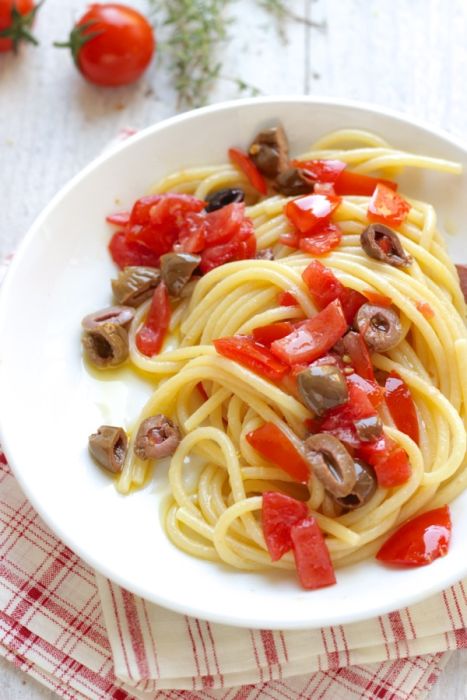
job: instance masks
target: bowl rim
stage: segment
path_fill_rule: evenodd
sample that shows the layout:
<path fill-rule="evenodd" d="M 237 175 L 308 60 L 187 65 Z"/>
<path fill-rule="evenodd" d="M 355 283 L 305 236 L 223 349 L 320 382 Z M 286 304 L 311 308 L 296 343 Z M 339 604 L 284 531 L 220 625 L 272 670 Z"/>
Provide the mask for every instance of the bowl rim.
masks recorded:
<path fill-rule="evenodd" d="M 281 94 L 269 96 L 224 101 L 185 112 L 162 120 L 142 129 L 121 142 L 113 144 L 92 160 L 64 185 L 58 191 L 36 217 L 18 246 L 0 288 L 0 329 L 7 311 L 6 302 L 10 285 L 13 281 L 16 269 L 22 265 L 22 258 L 26 255 L 29 244 L 50 214 L 66 195 L 103 164 L 127 149 L 161 131 L 199 116 L 257 105 L 302 104 L 346 108 L 389 118 L 403 124 L 413 126 L 445 141 L 467 154 L 467 142 L 441 128 L 434 127 L 428 122 L 408 115 L 401 111 L 388 108 L 369 102 L 330 97 Z M 148 592 L 126 580 L 124 574 L 115 573 L 95 559 L 91 553 L 84 551 L 74 537 L 62 530 L 61 524 L 51 518 L 35 497 L 34 490 L 23 476 L 21 469 L 16 468 L 13 454 L 8 463 L 25 496 L 44 522 L 59 539 L 93 569 L 110 580 L 146 600 L 178 613 L 234 627 L 258 629 L 313 629 L 334 624 L 346 624 L 363 621 L 399 609 L 399 605 L 384 602 L 370 607 L 363 614 L 348 612 L 337 620 L 329 622 L 324 615 L 312 622 L 294 621 L 277 627 L 236 614 L 234 620 L 228 613 L 207 615 L 192 602 L 177 603 L 161 595 L 148 596 Z M 405 595 L 403 607 L 417 603 L 451 586 L 467 574 L 467 557 L 464 566 L 458 566 L 455 571 L 443 576 L 442 582 L 436 578 L 425 586 L 421 592 L 415 590 Z M 8 437 L 3 430 L 1 418 L 4 404 L 0 401 L 0 442 L 7 456 L 8 452 Z"/>

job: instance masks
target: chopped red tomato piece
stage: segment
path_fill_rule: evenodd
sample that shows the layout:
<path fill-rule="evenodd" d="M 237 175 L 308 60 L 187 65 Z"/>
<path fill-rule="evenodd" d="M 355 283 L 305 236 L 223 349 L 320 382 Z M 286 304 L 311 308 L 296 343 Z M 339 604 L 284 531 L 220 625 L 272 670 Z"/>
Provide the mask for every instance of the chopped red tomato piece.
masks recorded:
<path fill-rule="evenodd" d="M 269 461 L 286 471 L 291 477 L 301 482 L 307 482 L 309 475 L 309 467 L 304 458 L 293 444 L 283 432 L 273 423 L 268 422 L 257 429 L 247 434 L 246 438 L 250 445 Z"/>
<path fill-rule="evenodd" d="M 323 536 L 315 518 L 310 517 L 291 527 L 291 536 L 295 561 L 298 575 L 303 588 L 311 590 L 335 584 L 336 580 L 332 562 Z"/>
<path fill-rule="evenodd" d="M 278 306 L 298 306 L 298 302 L 296 298 L 291 291 L 283 291 L 278 294 L 277 300 Z"/>
<path fill-rule="evenodd" d="M 392 417 L 397 428 L 406 434 L 418 444 L 419 442 L 419 425 L 418 418 L 415 406 L 410 390 L 402 378 L 393 370 L 388 376 L 385 383 L 385 399 Z"/>
<path fill-rule="evenodd" d="M 313 188 L 313 194 L 319 194 L 332 196 L 336 195 L 334 188 L 333 183 L 327 182 L 316 182 Z"/>
<path fill-rule="evenodd" d="M 298 248 L 300 239 L 297 231 L 293 232 L 289 232 L 280 234 L 279 238 L 279 242 L 289 247 L 294 248 Z"/>
<path fill-rule="evenodd" d="M 301 324 L 287 336 L 272 343 L 271 350 L 277 357 L 291 365 L 303 362 L 310 362 L 317 359 L 326 352 L 340 339 L 347 329 L 347 325 L 340 302 L 336 300 L 314 316 Z"/>
<path fill-rule="evenodd" d="M 356 373 L 362 377 L 369 380 L 374 380 L 374 372 L 368 348 L 362 335 L 358 332 L 350 331 L 344 336 L 343 341 L 345 351 L 349 356 L 353 367 Z"/>
<path fill-rule="evenodd" d="M 286 204 L 284 210 L 285 214 L 298 230 L 301 234 L 311 234 L 317 225 L 329 220 L 331 215 L 341 202 L 340 198 L 332 195 L 314 194 L 310 194 L 293 199 Z"/>
<path fill-rule="evenodd" d="M 427 320 L 431 320 L 435 315 L 435 313 L 433 309 L 427 302 L 423 302 L 417 301 L 416 303 L 416 307 L 423 315 Z"/>
<path fill-rule="evenodd" d="M 155 267 L 159 265 L 159 256 L 144 245 L 136 241 L 128 241 L 124 232 L 120 231 L 113 235 L 109 243 L 109 251 L 115 264 L 121 268 L 128 266 L 144 266 Z"/>
<path fill-rule="evenodd" d="M 361 443 L 358 450 L 358 455 L 364 460 L 374 467 L 379 485 L 385 488 L 390 488 L 401 485 L 407 481 L 411 475 L 411 469 L 406 452 L 388 436 L 383 433 L 383 436 L 373 443 Z"/>
<path fill-rule="evenodd" d="M 205 240 L 207 246 L 222 244 L 230 240 L 239 230 L 244 220 L 244 214 L 245 206 L 243 202 L 239 203 L 235 202 L 227 205 L 217 210 L 210 212 L 205 218 Z"/>
<path fill-rule="evenodd" d="M 342 172 L 346 167 L 346 163 L 342 161 L 329 159 L 331 160 L 311 160 L 307 161 L 293 160 L 291 165 L 304 171 L 307 177 L 320 183 L 334 183 Z"/>
<path fill-rule="evenodd" d="M 316 256 L 325 255 L 340 244 L 342 237 L 342 231 L 338 225 L 330 221 L 328 221 L 313 230 L 313 235 L 305 237 L 299 239 L 299 248 L 303 251 Z"/>
<path fill-rule="evenodd" d="M 375 416 L 376 412 L 373 404 L 364 389 L 355 382 L 348 382 L 348 392 L 349 396 L 348 401 L 344 404 L 328 411 L 321 423 L 320 428 L 322 432 L 330 433 L 351 448 L 358 448 L 361 443 L 355 427 L 355 421 L 361 419 Z"/>
<path fill-rule="evenodd" d="M 125 226 L 129 223 L 130 217 L 130 212 L 126 211 L 122 211 L 106 216 L 106 222 L 120 226 Z"/>
<path fill-rule="evenodd" d="M 378 409 L 384 399 L 384 392 L 383 390 L 376 381 L 363 378 L 361 375 L 354 373 L 347 377 L 347 381 L 356 385 L 365 392 L 375 409 Z"/>
<path fill-rule="evenodd" d="M 373 194 L 369 203 L 367 216 L 369 220 L 383 223 L 389 226 L 399 226 L 404 222 L 411 207 L 409 203 L 393 190 L 382 184 L 378 184 Z"/>
<path fill-rule="evenodd" d="M 237 232 L 228 242 L 206 248 L 201 255 L 200 270 L 205 274 L 215 268 L 225 263 L 253 258 L 256 253 L 256 238 L 254 232 L 253 224 L 250 219 L 244 219 Z"/>
<path fill-rule="evenodd" d="M 170 322 L 171 310 L 168 291 L 164 282 L 161 282 L 157 287 L 154 293 L 148 314 L 143 324 L 136 334 L 136 345 L 140 352 L 149 357 L 157 354 L 161 349 Z"/>
<path fill-rule="evenodd" d="M 397 183 L 389 180 L 369 176 L 347 170 L 343 170 L 339 175 L 335 182 L 334 187 L 337 195 L 347 195 L 371 196 L 378 184 L 382 184 L 392 190 L 397 190 Z"/>
<path fill-rule="evenodd" d="M 292 498 L 284 494 L 275 492 L 264 492 L 262 500 L 262 527 L 265 540 L 272 561 L 277 561 L 292 548 L 291 527 L 307 517 L 308 513 L 308 507 L 305 503 Z"/>
<path fill-rule="evenodd" d="M 446 555 L 450 544 L 452 524 L 448 505 L 423 513 L 405 523 L 395 531 L 383 545 L 376 555 L 377 559 L 385 563 L 406 566 L 423 566 L 429 564 L 436 559 Z"/>
<path fill-rule="evenodd" d="M 389 308 L 392 304 L 392 300 L 385 295 L 379 293 L 372 290 L 364 290 L 363 294 L 370 303 L 384 307 Z"/>
<path fill-rule="evenodd" d="M 326 267 L 318 260 L 313 260 L 302 273 L 302 277 L 309 290 L 313 300 L 318 309 L 322 309 L 332 301 L 339 299 L 341 303 L 347 323 L 351 324 L 355 315 L 360 307 L 367 301 L 363 295 L 356 291 L 346 287 L 339 281 L 330 268 Z"/>
<path fill-rule="evenodd" d="M 263 195 L 267 195 L 267 185 L 266 181 L 250 157 L 245 153 L 239 149 L 235 148 L 230 148 L 228 151 L 229 158 L 233 164 L 237 166 L 245 175 L 252 186 Z"/>
<path fill-rule="evenodd" d="M 214 340 L 214 345 L 218 353 L 223 356 L 233 360 L 260 375 L 273 381 L 277 381 L 281 379 L 288 370 L 287 365 L 281 361 L 266 348 L 247 336 L 239 336 L 241 335 Z"/>
<path fill-rule="evenodd" d="M 293 324 L 288 321 L 283 321 L 253 329 L 253 337 L 255 341 L 269 347 L 273 341 L 280 339 L 289 334 L 293 331 Z"/>

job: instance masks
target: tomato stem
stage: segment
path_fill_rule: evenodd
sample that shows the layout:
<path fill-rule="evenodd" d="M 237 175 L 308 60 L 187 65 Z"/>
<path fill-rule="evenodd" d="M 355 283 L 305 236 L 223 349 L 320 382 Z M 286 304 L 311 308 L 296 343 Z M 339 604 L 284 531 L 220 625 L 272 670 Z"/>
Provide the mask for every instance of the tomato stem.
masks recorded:
<path fill-rule="evenodd" d="M 90 27 L 96 24 L 96 20 L 90 20 L 81 25 L 76 26 L 71 30 L 68 41 L 62 42 L 53 42 L 53 46 L 59 48 L 70 48 L 74 62 L 77 67 L 78 65 L 78 59 L 81 48 L 89 41 L 103 33 L 104 32 L 100 31 L 85 33 Z"/>
<path fill-rule="evenodd" d="M 46 0 L 40 0 L 34 8 L 27 13 L 23 15 L 19 12 L 14 4 L 11 10 L 10 20 L 10 26 L 0 31 L 0 38 L 7 39 L 11 39 L 13 50 L 16 54 L 19 45 L 21 41 L 25 41 L 34 45 L 38 45 L 38 41 L 30 31 L 32 27 L 36 14 Z"/>

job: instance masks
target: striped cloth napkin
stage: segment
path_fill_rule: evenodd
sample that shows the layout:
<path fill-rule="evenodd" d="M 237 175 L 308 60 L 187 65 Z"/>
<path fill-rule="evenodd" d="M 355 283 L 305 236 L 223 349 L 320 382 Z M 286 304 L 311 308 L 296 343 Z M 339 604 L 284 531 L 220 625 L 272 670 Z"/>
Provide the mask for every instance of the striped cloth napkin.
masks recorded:
<path fill-rule="evenodd" d="M 72 700 L 252 700 L 263 698 L 270 700 L 355 700 L 359 698 L 393 700 L 421 700 L 433 686 L 449 656 L 446 651 L 467 646 L 467 585 L 461 583 L 417 606 L 363 623 L 311 631 L 277 632 L 244 630 L 212 624 L 169 612 L 138 598 L 97 575 L 50 532 L 24 496 L 0 452 L 0 654 L 63 697 Z"/>

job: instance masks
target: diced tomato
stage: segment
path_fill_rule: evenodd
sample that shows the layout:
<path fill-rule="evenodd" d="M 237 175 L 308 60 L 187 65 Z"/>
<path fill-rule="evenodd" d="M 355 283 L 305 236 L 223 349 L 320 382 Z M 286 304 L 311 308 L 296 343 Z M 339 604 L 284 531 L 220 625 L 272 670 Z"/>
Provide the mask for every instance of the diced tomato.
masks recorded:
<path fill-rule="evenodd" d="M 321 423 L 321 431 L 332 434 L 351 448 L 358 448 L 361 443 L 355 427 L 355 421 L 361 419 L 377 415 L 376 414 L 375 408 L 369 397 L 363 388 L 354 382 L 348 382 L 348 392 L 349 396 L 348 401 L 344 404 L 328 411 Z"/>
<path fill-rule="evenodd" d="M 385 563 L 406 566 L 423 566 L 429 564 L 436 559 L 447 554 L 450 543 L 452 526 L 449 508 L 447 505 L 421 514 L 405 523 L 395 531 L 383 545 L 376 555 L 377 559 Z"/>
<path fill-rule="evenodd" d="M 229 158 L 233 164 L 237 166 L 245 175 L 252 186 L 263 195 L 267 195 L 267 185 L 266 181 L 250 157 L 245 153 L 239 149 L 235 148 L 230 148 L 228 151 Z"/>
<path fill-rule="evenodd" d="M 201 257 L 200 269 L 204 274 L 221 265 L 230 262 L 253 258 L 256 253 L 256 238 L 254 232 L 253 224 L 250 219 L 244 219 L 236 234 L 228 242 L 207 248 L 202 252 Z"/>
<path fill-rule="evenodd" d="M 363 294 L 370 303 L 373 304 L 388 308 L 392 305 L 392 300 L 385 295 L 379 293 L 372 290 L 364 290 Z"/>
<path fill-rule="evenodd" d="M 281 361 L 266 348 L 253 340 L 251 337 L 241 335 L 214 340 L 214 345 L 218 353 L 223 356 L 233 360 L 260 375 L 273 381 L 279 381 L 285 374 L 288 370 L 287 365 Z"/>
<path fill-rule="evenodd" d="M 105 220 L 109 223 L 120 226 L 126 226 L 130 219 L 130 212 L 126 211 L 121 211 L 107 216 Z"/>
<path fill-rule="evenodd" d="M 364 379 L 361 375 L 354 373 L 347 377 L 347 381 L 356 385 L 365 392 L 375 409 L 378 409 L 381 405 L 384 399 L 384 391 L 375 380 Z"/>
<path fill-rule="evenodd" d="M 311 194 L 293 199 L 286 204 L 284 210 L 285 214 L 298 230 L 301 234 L 310 234 L 318 224 L 321 224 L 329 219 L 334 210 L 339 206 L 341 199 L 333 195 Z"/>
<path fill-rule="evenodd" d="M 329 221 L 313 230 L 313 235 L 309 237 L 304 237 L 299 239 L 299 248 L 305 252 L 316 256 L 325 255 L 340 244 L 342 237 L 342 231 L 338 225 Z"/>
<path fill-rule="evenodd" d="M 146 356 L 150 357 L 156 355 L 161 349 L 170 322 L 171 310 L 168 291 L 164 282 L 160 282 L 154 293 L 148 314 L 143 324 L 136 334 L 136 345 L 140 352 Z"/>
<path fill-rule="evenodd" d="M 253 329 L 253 337 L 255 341 L 269 347 L 273 341 L 280 339 L 289 334 L 293 331 L 293 326 L 291 322 L 287 321 L 283 321 Z"/>
<path fill-rule="evenodd" d="M 318 260 L 313 260 L 302 273 L 302 277 L 309 290 L 313 300 L 318 309 L 322 309 L 332 301 L 339 299 L 341 303 L 347 323 L 351 324 L 359 308 L 367 301 L 365 297 L 357 291 L 346 287 L 339 281 L 330 268 L 326 267 Z"/>
<path fill-rule="evenodd" d="M 388 187 L 379 183 L 376 187 L 369 203 L 367 216 L 369 220 L 383 223 L 389 226 L 399 226 L 404 222 L 411 207 L 409 203 L 398 194 Z"/>
<path fill-rule="evenodd" d="M 282 244 L 292 248 L 298 248 L 300 239 L 297 231 L 293 232 L 289 232 L 280 234 L 279 238 L 279 242 Z"/>
<path fill-rule="evenodd" d="M 296 298 L 292 292 L 286 290 L 279 293 L 277 298 L 277 302 L 279 306 L 299 306 L 298 302 Z"/>
<path fill-rule="evenodd" d="M 392 417 L 397 428 L 406 434 L 418 444 L 419 442 L 419 425 L 418 418 L 415 406 L 410 390 L 402 378 L 393 370 L 388 376 L 385 383 L 385 396 L 386 402 Z"/>
<path fill-rule="evenodd" d="M 247 434 L 246 438 L 250 445 L 269 461 L 286 471 L 291 477 L 301 482 L 306 482 L 309 477 L 309 466 L 302 455 L 284 433 L 273 423 L 267 422 L 255 430 Z"/>
<path fill-rule="evenodd" d="M 291 527 L 307 517 L 308 513 L 308 508 L 305 502 L 298 501 L 282 493 L 272 492 L 264 492 L 262 499 L 262 527 L 265 540 L 272 561 L 277 561 L 292 548 L 292 541 L 290 532 Z"/>
<path fill-rule="evenodd" d="M 295 561 L 298 575 L 302 586 L 309 591 L 337 583 L 334 570 L 326 543 L 315 518 L 310 517 L 291 527 L 291 536 Z"/>
<path fill-rule="evenodd" d="M 336 180 L 334 185 L 336 193 L 343 196 L 347 195 L 370 196 L 373 194 L 375 189 L 378 184 L 382 184 L 392 190 L 397 190 L 397 183 L 389 180 L 374 177 L 350 171 L 346 169 L 341 172 Z"/>
<path fill-rule="evenodd" d="M 205 227 L 207 215 L 203 212 L 188 212 L 179 223 L 178 234 L 178 240 L 173 246 L 174 252 L 195 253 L 200 253 L 206 248 Z"/>
<path fill-rule="evenodd" d="M 193 222 L 188 218 L 189 214 L 201 212 L 206 203 L 190 195 L 174 193 L 167 193 L 162 195 L 154 195 L 142 198 L 134 204 L 126 231 L 128 240 L 142 242 L 159 256 L 171 251 L 179 236 L 180 228 L 188 226 L 188 222 Z M 197 217 L 196 222 L 197 231 L 201 225 Z"/>
<path fill-rule="evenodd" d="M 318 182 L 314 184 L 313 191 L 314 194 L 319 194 L 332 196 L 336 195 L 333 184 L 329 182 Z"/>
<path fill-rule="evenodd" d="M 211 212 L 205 218 L 205 239 L 207 247 L 224 243 L 230 240 L 239 230 L 244 218 L 245 205 L 242 201 L 241 203 L 232 203 Z"/>
<path fill-rule="evenodd" d="M 362 335 L 358 332 L 350 331 L 344 336 L 343 341 L 345 351 L 349 356 L 353 367 L 356 373 L 362 377 L 369 380 L 374 380 L 374 372 L 368 348 Z"/>
<path fill-rule="evenodd" d="M 431 320 L 434 317 L 435 313 L 432 307 L 426 302 L 417 301 L 416 303 L 416 307 L 418 311 L 420 311 L 427 320 Z"/>
<path fill-rule="evenodd" d="M 304 171 L 307 177 L 320 183 L 335 183 L 344 169 L 346 168 L 346 163 L 342 161 L 328 159 L 330 160 L 311 160 L 307 161 L 293 160 L 291 165 Z"/>
<path fill-rule="evenodd" d="M 347 329 L 347 325 L 340 302 L 336 300 L 314 316 L 304 322 L 287 336 L 272 343 L 271 350 L 277 357 L 291 365 L 302 362 L 311 362 L 325 353 L 340 339 Z"/>
<path fill-rule="evenodd" d="M 401 485 L 407 481 L 411 475 L 411 469 L 406 452 L 388 436 L 384 434 L 376 442 L 361 443 L 358 449 L 358 456 L 374 467 L 379 485 L 385 488 L 390 488 Z"/>
<path fill-rule="evenodd" d="M 108 245 L 109 251 L 115 264 L 122 268 L 129 266 L 142 266 L 155 267 L 159 266 L 159 256 L 144 245 L 136 241 L 128 241 L 124 232 L 120 231 L 113 235 Z"/>

